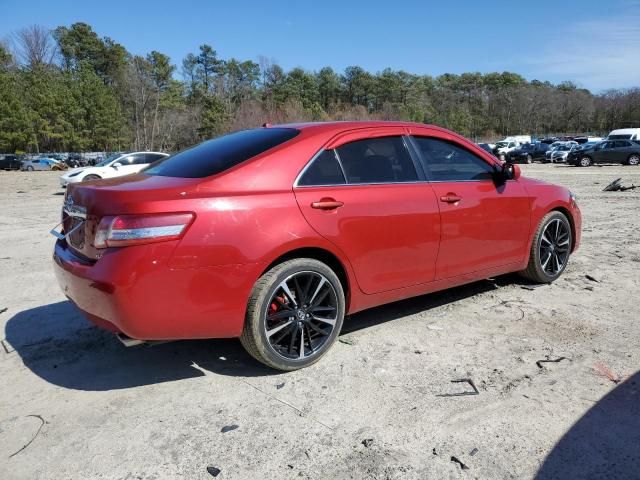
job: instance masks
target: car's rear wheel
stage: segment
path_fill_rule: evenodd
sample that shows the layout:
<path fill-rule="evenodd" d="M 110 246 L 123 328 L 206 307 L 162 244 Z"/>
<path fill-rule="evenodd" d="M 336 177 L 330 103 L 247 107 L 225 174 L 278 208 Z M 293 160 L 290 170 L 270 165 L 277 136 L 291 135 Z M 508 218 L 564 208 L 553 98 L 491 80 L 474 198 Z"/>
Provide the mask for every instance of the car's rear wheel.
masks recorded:
<path fill-rule="evenodd" d="M 640 163 L 640 155 L 634 154 L 632 154 L 628 159 L 627 161 L 628 165 L 635 166 L 639 165 Z"/>
<path fill-rule="evenodd" d="M 526 163 L 529 164 L 531 164 L 533 161 L 533 157 L 531 155 L 527 155 L 526 159 Z"/>
<path fill-rule="evenodd" d="M 589 167 L 592 163 L 592 162 L 591 158 L 587 156 L 582 156 L 579 161 L 579 165 L 582 167 Z"/>
<path fill-rule="evenodd" d="M 540 223 L 532 241 L 528 266 L 525 270 L 520 272 L 523 277 L 538 283 L 550 283 L 557 279 L 565 269 L 569 259 L 572 243 L 572 230 L 568 219 L 562 212 L 554 211 L 545 215 Z"/>
<path fill-rule="evenodd" d="M 301 258 L 287 261 L 275 266 L 267 272 L 256 282 L 248 303 L 244 329 L 240 339 L 246 351 L 259 361 L 277 370 L 290 371 L 308 366 L 319 360 L 328 350 L 335 341 L 340 332 L 343 322 L 345 310 L 345 296 L 341 283 L 334 271 L 325 264 L 315 259 Z"/>
<path fill-rule="evenodd" d="M 94 174 L 90 174 L 86 176 L 85 176 L 82 181 L 86 181 L 99 180 L 103 178 L 98 175 Z"/>
<path fill-rule="evenodd" d="M 34 167 L 32 166 L 27 166 L 26 170 L 29 171 L 34 171 Z"/>

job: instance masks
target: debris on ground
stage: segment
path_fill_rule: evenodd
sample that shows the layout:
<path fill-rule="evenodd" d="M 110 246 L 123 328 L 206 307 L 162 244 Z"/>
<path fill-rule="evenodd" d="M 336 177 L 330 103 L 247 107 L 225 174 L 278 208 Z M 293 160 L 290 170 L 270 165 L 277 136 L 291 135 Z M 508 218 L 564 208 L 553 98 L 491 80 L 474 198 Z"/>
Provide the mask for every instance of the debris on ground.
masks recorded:
<path fill-rule="evenodd" d="M 285 382 L 281 382 L 283 383 L 276 384 L 276 389 L 280 389 L 284 387 L 285 386 Z"/>
<path fill-rule="evenodd" d="M 364 447 L 368 448 L 373 445 L 374 441 L 374 439 L 370 438 L 366 439 L 364 439 L 361 443 Z"/>
<path fill-rule="evenodd" d="M 453 462 L 459 464 L 462 470 L 467 470 L 470 468 L 455 456 L 451 456 L 451 462 Z"/>
<path fill-rule="evenodd" d="M 429 324 L 425 327 L 427 327 L 427 329 L 432 330 L 440 331 L 444 328 L 434 324 Z"/>
<path fill-rule="evenodd" d="M 479 452 L 478 448 L 473 448 L 469 454 L 471 456 L 473 456 Z"/>
<path fill-rule="evenodd" d="M 473 380 L 467 378 L 463 378 L 465 379 L 451 380 L 451 383 L 468 383 L 472 387 L 473 391 L 468 391 L 456 393 L 444 394 L 440 394 L 436 396 L 443 397 L 463 396 L 472 395 L 479 395 L 479 392 L 474 383 Z"/>
<path fill-rule="evenodd" d="M 11 458 L 23 451 L 34 441 L 39 434 L 42 428 L 45 424 L 46 422 L 41 415 L 31 414 L 33 415 L 27 415 L 27 417 L 31 417 L 39 419 L 41 423 L 34 435 L 29 442 L 28 442 L 22 447 L 17 451 L 10 455 L 9 454 L 9 458 Z"/>
<path fill-rule="evenodd" d="M 7 311 L 8 309 L 9 308 L 5 307 L 1 309 L 0 310 L 0 314 L 1 314 Z"/>
<path fill-rule="evenodd" d="M 606 186 L 603 190 L 604 191 L 622 191 L 631 190 L 640 187 L 640 185 L 636 185 L 632 184 L 631 186 L 626 186 L 622 185 L 622 178 L 618 178 Z"/>
<path fill-rule="evenodd" d="M 586 278 L 591 281 L 593 282 L 600 283 L 600 281 L 594 277 L 588 274 L 586 274 L 585 277 Z"/>
<path fill-rule="evenodd" d="M 221 470 L 219 468 L 209 465 L 211 466 L 207 466 L 206 470 L 211 476 L 216 477 L 221 473 Z"/>
<path fill-rule="evenodd" d="M 349 338 L 341 337 L 340 339 L 339 337 L 339 342 L 344 344 L 351 345 L 355 345 L 355 341 L 354 340 Z"/>
<path fill-rule="evenodd" d="M 570 360 L 566 357 L 561 356 L 555 359 L 552 359 L 548 358 L 536 361 L 536 365 L 541 369 L 543 368 L 543 363 L 558 363 L 562 361 L 563 360 Z"/>
<path fill-rule="evenodd" d="M 239 428 L 239 425 L 235 424 L 231 425 L 225 426 L 221 429 L 221 433 L 228 433 L 226 432 L 232 431 Z"/>
<path fill-rule="evenodd" d="M 599 375 L 606 378 L 611 381 L 615 384 L 621 383 L 621 378 L 614 372 L 608 367 L 602 363 L 597 363 L 592 369 Z"/>

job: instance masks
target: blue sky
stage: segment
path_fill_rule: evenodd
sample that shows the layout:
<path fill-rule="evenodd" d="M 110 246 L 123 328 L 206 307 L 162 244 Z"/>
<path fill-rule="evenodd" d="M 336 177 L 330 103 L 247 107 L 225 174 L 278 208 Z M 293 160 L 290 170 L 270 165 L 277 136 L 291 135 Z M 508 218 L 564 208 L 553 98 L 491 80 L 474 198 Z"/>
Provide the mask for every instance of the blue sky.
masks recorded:
<path fill-rule="evenodd" d="M 538 0 L 534 2 L 506 1 L 442 1 L 412 0 L 392 1 L 306 0 L 218 1 L 110 0 L 106 1 L 36 0 L 0 0 L 0 39 L 7 39 L 21 27 L 38 24 L 53 28 L 79 21 L 88 22 L 102 36 L 109 36 L 136 54 L 145 54 L 154 49 L 168 54 L 179 67 L 183 57 L 203 43 L 211 43 L 221 57 L 258 60 L 260 56 L 275 60 L 286 69 L 299 66 L 312 71 L 328 65 L 339 71 L 350 65 L 357 65 L 374 72 L 389 67 L 414 73 L 434 75 L 470 71 L 514 71 L 528 78 L 555 81 L 570 80 L 595 91 L 640 85 L 640 0 Z"/>

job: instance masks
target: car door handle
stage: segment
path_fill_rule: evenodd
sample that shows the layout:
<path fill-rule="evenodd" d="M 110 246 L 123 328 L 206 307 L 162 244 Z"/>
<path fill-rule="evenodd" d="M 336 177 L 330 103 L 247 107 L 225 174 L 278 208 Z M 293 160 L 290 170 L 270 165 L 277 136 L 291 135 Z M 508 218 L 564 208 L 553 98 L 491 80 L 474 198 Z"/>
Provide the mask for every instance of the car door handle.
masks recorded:
<path fill-rule="evenodd" d="M 462 197 L 452 193 L 449 193 L 445 195 L 440 197 L 440 201 L 447 203 L 456 203 L 462 200 Z"/>
<path fill-rule="evenodd" d="M 336 209 L 344 205 L 344 203 L 331 198 L 324 198 L 319 201 L 313 202 L 311 204 L 311 208 L 323 210 L 331 210 Z"/>

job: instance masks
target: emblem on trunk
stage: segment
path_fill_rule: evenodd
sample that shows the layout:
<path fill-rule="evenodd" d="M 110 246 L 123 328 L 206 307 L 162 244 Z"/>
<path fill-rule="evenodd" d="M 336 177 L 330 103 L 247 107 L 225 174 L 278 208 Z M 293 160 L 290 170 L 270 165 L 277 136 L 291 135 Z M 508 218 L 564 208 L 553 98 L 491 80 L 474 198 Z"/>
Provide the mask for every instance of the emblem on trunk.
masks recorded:
<path fill-rule="evenodd" d="M 68 195 L 64 202 L 63 207 L 63 211 L 69 215 L 75 217 L 86 218 L 86 208 L 75 204 L 74 200 L 72 195 Z"/>

